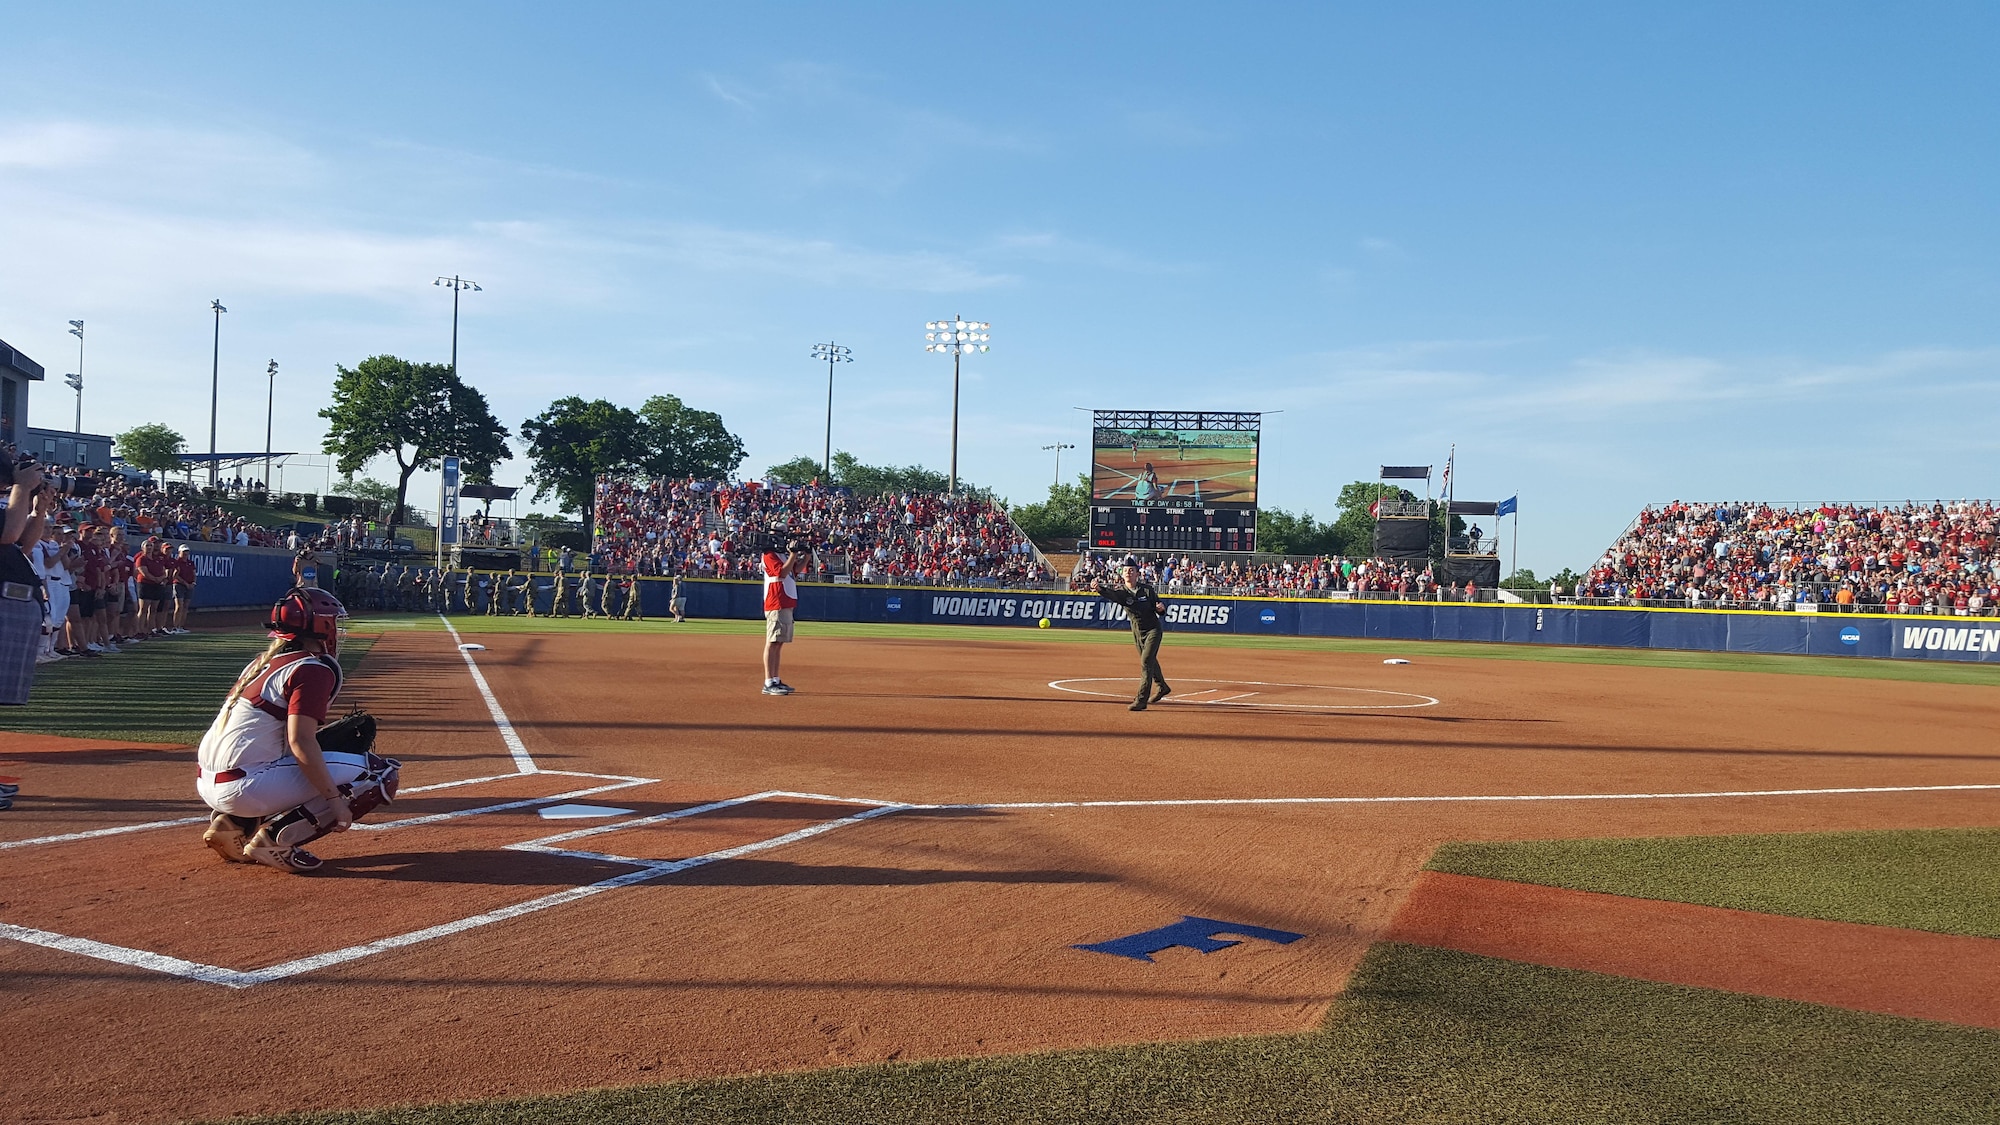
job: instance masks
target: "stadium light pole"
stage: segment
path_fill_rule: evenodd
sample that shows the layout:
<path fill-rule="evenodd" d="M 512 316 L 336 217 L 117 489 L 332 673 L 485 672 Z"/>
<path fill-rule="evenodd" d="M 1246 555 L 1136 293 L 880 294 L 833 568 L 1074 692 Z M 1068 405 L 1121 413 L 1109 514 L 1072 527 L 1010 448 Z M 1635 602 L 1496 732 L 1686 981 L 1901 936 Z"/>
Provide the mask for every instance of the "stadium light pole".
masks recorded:
<path fill-rule="evenodd" d="M 220 316 L 228 310 L 217 299 L 213 299 L 211 305 L 215 320 L 212 370 L 211 425 L 209 452 L 209 486 L 211 490 L 218 486 L 217 465 L 216 461 L 217 413 L 219 398 L 219 332 Z"/>
<path fill-rule="evenodd" d="M 272 422 L 274 399 L 275 378 L 279 365 L 275 359 L 270 359 L 266 373 L 269 380 L 267 387 L 267 434 L 266 441 L 265 474 L 262 482 L 268 495 L 270 487 L 271 464 L 272 456 Z"/>
<path fill-rule="evenodd" d="M 852 362 L 851 349 L 833 342 L 812 345 L 813 358 L 825 360 L 828 366 L 828 380 L 825 451 L 823 462 L 823 482 L 830 486 L 832 482 L 830 471 L 830 440 L 834 385 L 834 365 L 839 362 Z"/>
<path fill-rule="evenodd" d="M 1058 442 L 1050 445 L 1045 445 L 1041 447 L 1044 451 L 1055 450 L 1055 485 L 1059 487 L 1061 482 L 1060 465 L 1061 454 L 1063 450 L 1076 448 L 1074 444 Z"/>
<path fill-rule="evenodd" d="M 990 323 L 965 320 L 961 315 L 949 320 L 926 322 L 926 351 L 952 355 L 954 368 L 952 440 L 948 494 L 955 495 L 959 420 L 960 385 L 960 356 L 967 352 L 988 352 Z"/>
<path fill-rule="evenodd" d="M 454 378 L 456 378 L 456 360 L 458 341 L 459 307 L 460 295 L 463 291 L 482 291 L 480 284 L 454 276 L 448 278 L 439 276 L 434 282 L 434 286 L 449 287 L 453 292 L 453 305 L 451 369 Z"/>
<path fill-rule="evenodd" d="M 70 327 L 69 332 L 79 339 L 78 372 L 67 375 L 65 381 L 76 393 L 75 421 L 74 432 L 81 434 L 81 402 L 83 386 L 84 356 L 84 320 L 69 320 Z"/>

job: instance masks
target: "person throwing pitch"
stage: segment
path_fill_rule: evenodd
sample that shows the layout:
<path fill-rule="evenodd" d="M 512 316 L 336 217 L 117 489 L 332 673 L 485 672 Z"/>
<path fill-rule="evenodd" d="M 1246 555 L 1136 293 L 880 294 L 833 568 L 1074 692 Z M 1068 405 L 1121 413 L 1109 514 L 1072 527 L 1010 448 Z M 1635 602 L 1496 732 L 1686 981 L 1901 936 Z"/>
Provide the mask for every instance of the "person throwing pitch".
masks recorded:
<path fill-rule="evenodd" d="M 795 690 L 780 679 L 781 648 L 794 638 L 794 612 L 798 602 L 796 578 L 805 574 L 812 557 L 801 542 L 795 540 L 787 545 L 787 555 L 782 560 L 774 551 L 766 550 L 762 557 L 764 571 L 765 609 L 767 628 L 763 659 L 765 680 L 761 693 L 768 695 L 790 695 Z"/>
<path fill-rule="evenodd" d="M 1166 607 L 1154 587 L 1141 579 L 1136 557 L 1127 556 L 1121 569 L 1122 584 L 1100 583 L 1096 591 L 1100 596 L 1126 608 L 1142 666 L 1142 674 L 1138 695 L 1129 710 L 1143 711 L 1167 696 L 1171 690 L 1160 667 L 1158 654 L 1163 636 L 1162 614 Z"/>

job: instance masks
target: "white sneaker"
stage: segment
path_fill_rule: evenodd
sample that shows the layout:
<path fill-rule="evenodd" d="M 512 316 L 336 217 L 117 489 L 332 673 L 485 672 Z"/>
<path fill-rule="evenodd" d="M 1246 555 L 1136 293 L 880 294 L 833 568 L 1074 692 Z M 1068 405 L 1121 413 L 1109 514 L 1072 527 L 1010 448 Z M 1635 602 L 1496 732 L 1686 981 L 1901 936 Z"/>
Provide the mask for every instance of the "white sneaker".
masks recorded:
<path fill-rule="evenodd" d="M 102 654 L 105 650 L 104 646 L 99 643 L 90 643 L 85 646 L 86 651 L 94 653 Z"/>

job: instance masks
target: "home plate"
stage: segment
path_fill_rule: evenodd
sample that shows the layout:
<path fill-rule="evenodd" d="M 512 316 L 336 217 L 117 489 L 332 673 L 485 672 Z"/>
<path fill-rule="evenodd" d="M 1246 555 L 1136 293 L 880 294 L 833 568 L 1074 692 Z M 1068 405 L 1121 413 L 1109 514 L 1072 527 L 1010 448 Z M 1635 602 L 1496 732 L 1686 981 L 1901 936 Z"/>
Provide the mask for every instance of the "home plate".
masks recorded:
<path fill-rule="evenodd" d="M 542 818 L 556 820 L 613 817 L 632 814 L 632 809 L 582 804 L 562 804 L 541 808 L 538 812 Z"/>
<path fill-rule="evenodd" d="M 1384 665 L 1407 665 L 1411 662 L 1406 659 L 1396 658 L 1392 658 L 1383 660 Z"/>
<path fill-rule="evenodd" d="M 457 646 L 462 651 L 483 651 L 487 648 L 482 644 L 474 643 L 463 643 Z"/>

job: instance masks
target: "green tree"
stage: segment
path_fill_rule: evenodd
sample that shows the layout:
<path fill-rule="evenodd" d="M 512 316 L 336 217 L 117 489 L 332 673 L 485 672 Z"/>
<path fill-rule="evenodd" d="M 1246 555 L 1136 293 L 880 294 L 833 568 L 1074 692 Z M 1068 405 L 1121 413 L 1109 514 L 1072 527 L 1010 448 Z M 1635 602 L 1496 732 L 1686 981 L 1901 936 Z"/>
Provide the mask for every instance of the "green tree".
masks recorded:
<path fill-rule="evenodd" d="M 1011 516 L 1024 533 L 1035 540 L 1074 539 L 1084 536 L 1088 529 L 1088 514 L 1091 480 L 1089 474 L 1080 474 L 1073 484 L 1051 484 L 1046 501 L 1021 505 L 1010 509 Z"/>
<path fill-rule="evenodd" d="M 729 477 L 745 459 L 745 449 L 740 439 L 725 428 L 719 414 L 690 408 L 674 395 L 661 395 L 648 398 L 638 410 L 643 448 L 638 467 L 646 476 L 656 478 L 718 480 Z"/>
<path fill-rule="evenodd" d="M 130 466 L 141 471 L 166 473 L 181 467 L 181 455 L 185 450 L 185 438 L 163 423 L 143 423 L 115 436 L 115 452 Z"/>
<path fill-rule="evenodd" d="M 1546 590 L 1546 582 L 1538 579 L 1531 568 L 1519 568 L 1501 581 L 1500 587 L 1518 592 L 1529 592 Z"/>
<path fill-rule="evenodd" d="M 1342 544 L 1334 524 L 1320 524 L 1310 513 L 1302 512 L 1296 515 L 1279 508 L 1263 508 L 1258 511 L 1257 532 L 1257 548 L 1261 553 L 1303 555 L 1340 554 Z"/>
<path fill-rule="evenodd" d="M 836 451 L 831 458 L 834 483 L 851 489 L 859 495 L 877 495 L 896 492 L 945 492 L 950 483 L 947 475 L 918 465 L 899 467 L 865 465 L 846 451 Z M 959 483 L 961 493 L 990 497 L 989 490 L 970 484 L 962 478 Z"/>
<path fill-rule="evenodd" d="M 767 468 L 765 479 L 772 482 L 795 486 L 806 485 L 822 478 L 822 464 L 818 459 L 803 455 Z"/>
<path fill-rule="evenodd" d="M 539 415 L 521 423 L 521 437 L 528 443 L 529 481 L 536 486 L 535 500 L 554 494 L 564 512 L 577 512 L 585 523 L 590 522 L 596 477 L 638 472 L 649 452 L 645 423 L 638 413 L 601 399 L 586 401 L 575 395 L 557 400 Z"/>
<path fill-rule="evenodd" d="M 371 478 L 356 478 L 349 475 L 331 487 L 333 494 L 378 502 L 386 508 L 394 505 L 396 498 L 396 486 Z"/>
<path fill-rule="evenodd" d="M 386 354 L 364 360 L 354 368 L 338 367 L 332 405 L 318 412 L 329 424 L 322 450 L 336 456 L 336 468 L 349 477 L 378 455 L 393 457 L 399 472 L 388 524 L 389 539 L 403 520 L 409 479 L 416 471 L 438 468 L 444 456 L 457 456 L 467 480 L 489 481 L 495 464 L 512 456 L 506 444 L 508 430 L 494 417 L 482 393 L 460 381 L 449 365 L 411 362 Z"/>

